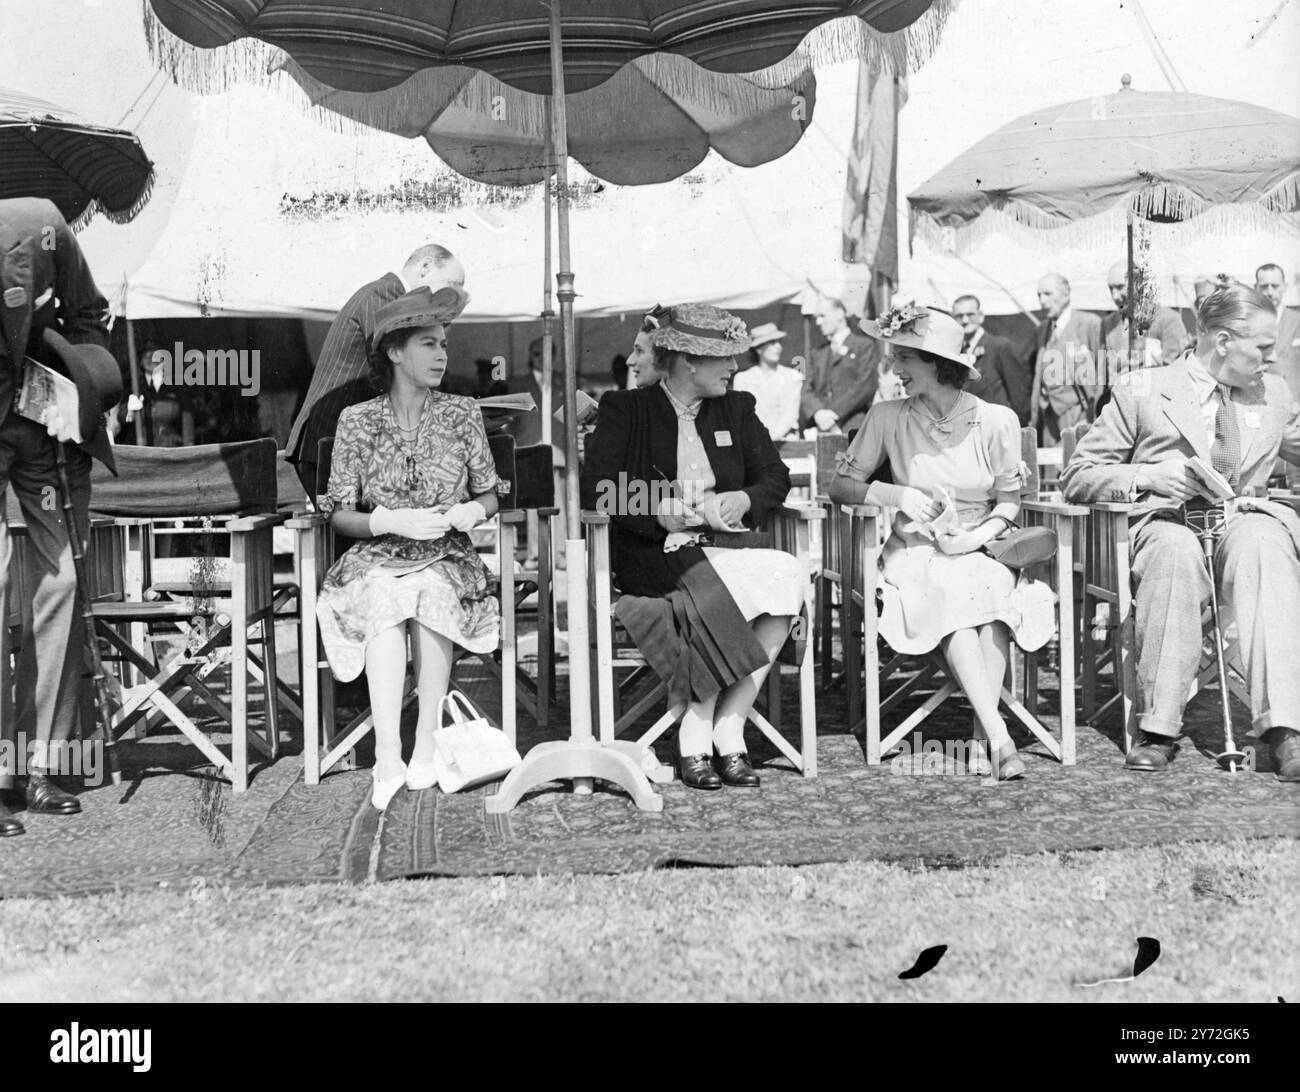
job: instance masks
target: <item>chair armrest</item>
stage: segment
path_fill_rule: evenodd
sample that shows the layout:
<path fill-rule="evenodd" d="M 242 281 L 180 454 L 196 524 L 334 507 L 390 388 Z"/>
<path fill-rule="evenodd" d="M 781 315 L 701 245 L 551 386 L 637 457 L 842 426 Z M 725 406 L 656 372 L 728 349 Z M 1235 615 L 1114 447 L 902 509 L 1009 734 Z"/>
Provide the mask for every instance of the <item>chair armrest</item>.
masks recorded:
<path fill-rule="evenodd" d="M 1130 514 L 1137 506 L 1128 502 L 1090 502 L 1081 505 L 1091 512 L 1095 512 L 1119 514 Z"/>
<path fill-rule="evenodd" d="M 525 523 L 527 516 L 527 511 L 522 509 L 510 509 L 497 512 L 497 516 L 501 523 L 514 525 Z M 481 524 L 477 526 L 485 526 L 485 524 Z"/>
<path fill-rule="evenodd" d="M 295 531 L 309 531 L 328 525 L 328 517 L 321 513 L 299 513 L 285 521 L 284 525 L 287 529 Z"/>
<path fill-rule="evenodd" d="M 581 513 L 581 521 L 584 526 L 608 526 L 610 522 L 610 518 L 608 514 L 600 513 L 584 509 Z"/>
<path fill-rule="evenodd" d="M 282 514 L 263 514 L 233 519 L 226 525 L 231 533 L 246 533 L 270 527 L 278 526 L 286 522 L 287 517 Z"/>
<path fill-rule="evenodd" d="M 841 505 L 842 509 L 847 512 L 850 516 L 858 518 L 869 518 L 878 517 L 882 512 L 882 508 L 878 505 L 862 503 L 864 504 Z"/>
<path fill-rule="evenodd" d="M 796 519 L 804 521 L 812 521 L 825 519 L 827 514 L 824 508 L 813 502 L 785 501 L 778 514 L 780 517 Z"/>
<path fill-rule="evenodd" d="M 1040 514 L 1073 517 L 1084 516 L 1088 514 L 1088 506 L 1067 503 L 1059 501 L 1046 501 L 1041 500 L 1025 500 L 1020 503 L 1020 509 Z"/>

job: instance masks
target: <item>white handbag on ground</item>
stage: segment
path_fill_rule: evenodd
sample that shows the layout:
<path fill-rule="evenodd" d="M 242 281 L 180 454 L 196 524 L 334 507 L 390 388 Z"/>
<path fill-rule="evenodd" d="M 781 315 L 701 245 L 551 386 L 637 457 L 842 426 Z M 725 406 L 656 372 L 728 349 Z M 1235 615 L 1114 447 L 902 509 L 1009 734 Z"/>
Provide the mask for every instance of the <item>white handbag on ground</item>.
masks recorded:
<path fill-rule="evenodd" d="M 444 793 L 452 793 L 503 777 L 523 760 L 502 731 L 497 728 L 458 691 L 451 690 L 446 694 L 439 708 L 440 727 L 434 731 L 434 764 L 438 785 Z"/>

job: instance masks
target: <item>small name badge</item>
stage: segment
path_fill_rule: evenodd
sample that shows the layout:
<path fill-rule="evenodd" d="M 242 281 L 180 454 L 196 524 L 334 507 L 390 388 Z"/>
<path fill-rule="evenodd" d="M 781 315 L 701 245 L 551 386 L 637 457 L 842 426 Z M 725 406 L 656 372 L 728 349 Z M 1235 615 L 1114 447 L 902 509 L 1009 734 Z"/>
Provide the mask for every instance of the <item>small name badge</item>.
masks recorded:
<path fill-rule="evenodd" d="M 732 446 L 732 439 L 729 431 L 724 430 L 715 432 L 715 444 L 719 447 L 728 447 Z"/>
<path fill-rule="evenodd" d="M 23 306 L 27 301 L 27 294 L 25 289 L 19 285 L 5 290 L 4 295 L 4 302 L 6 307 L 15 308 Z"/>
<path fill-rule="evenodd" d="M 1260 427 L 1260 416 L 1257 412 L 1249 411 L 1243 412 L 1243 421 L 1246 427 L 1254 429 Z"/>

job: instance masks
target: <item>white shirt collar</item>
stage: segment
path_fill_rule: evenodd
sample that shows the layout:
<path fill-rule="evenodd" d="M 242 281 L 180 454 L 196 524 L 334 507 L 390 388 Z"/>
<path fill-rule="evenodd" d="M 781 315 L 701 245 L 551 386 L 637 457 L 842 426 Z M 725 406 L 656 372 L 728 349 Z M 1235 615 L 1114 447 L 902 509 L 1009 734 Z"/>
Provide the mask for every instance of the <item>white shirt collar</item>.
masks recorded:
<path fill-rule="evenodd" d="M 831 337 L 830 342 L 831 347 L 836 354 L 843 354 L 851 332 L 850 328 L 846 325 L 835 335 Z"/>
<path fill-rule="evenodd" d="M 1068 304 L 1055 321 L 1054 326 L 1054 330 L 1058 331 L 1064 328 L 1069 322 L 1072 317 L 1072 307 Z"/>

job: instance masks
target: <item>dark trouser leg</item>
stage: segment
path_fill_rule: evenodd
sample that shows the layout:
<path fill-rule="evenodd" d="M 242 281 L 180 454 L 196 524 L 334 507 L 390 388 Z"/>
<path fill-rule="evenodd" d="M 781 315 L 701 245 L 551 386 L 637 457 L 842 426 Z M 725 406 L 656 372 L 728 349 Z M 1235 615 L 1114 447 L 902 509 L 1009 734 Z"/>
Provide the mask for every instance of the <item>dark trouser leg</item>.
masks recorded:
<path fill-rule="evenodd" d="M 1257 736 L 1277 727 L 1300 728 L 1300 559 L 1286 526 L 1274 517 L 1260 513 L 1243 513 L 1236 517 L 1216 548 L 1216 565 L 1221 593 L 1221 612 L 1225 629 L 1229 619 L 1234 617 L 1250 693 L 1253 730 Z"/>
<path fill-rule="evenodd" d="M 1209 601 L 1210 587 L 1201 547 L 1193 532 L 1180 523 L 1152 518 L 1136 533 L 1133 558 L 1138 679 L 1142 698 L 1141 729 L 1146 732 L 1173 737 L 1181 732 L 1183 710 L 1200 662 L 1202 643 L 1202 612 Z"/>
<path fill-rule="evenodd" d="M 65 526 L 55 461 L 54 443 L 40 426 L 11 415 L 0 428 L 15 453 L 8 471 L 26 523 L 31 572 L 33 634 L 23 645 L 15 686 L 15 720 L 20 731 L 37 743 L 36 761 L 42 761 L 44 748 L 71 740 L 80 714 L 84 638 L 70 538 Z M 90 458 L 73 445 L 66 445 L 69 479 L 78 522 L 83 532 L 87 526 L 90 491 Z"/>

